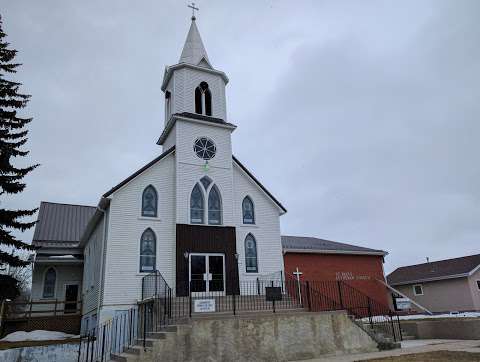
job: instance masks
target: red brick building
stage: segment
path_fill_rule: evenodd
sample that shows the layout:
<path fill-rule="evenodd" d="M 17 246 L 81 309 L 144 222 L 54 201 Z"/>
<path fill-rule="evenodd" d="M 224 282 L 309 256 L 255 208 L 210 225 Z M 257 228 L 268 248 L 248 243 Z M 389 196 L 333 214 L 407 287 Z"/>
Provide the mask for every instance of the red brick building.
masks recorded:
<path fill-rule="evenodd" d="M 379 281 L 385 281 L 383 267 L 384 257 L 388 252 L 353 245 L 310 237 L 282 236 L 282 243 L 284 255 L 284 264 L 286 276 L 295 277 L 294 272 L 298 269 L 301 273 L 300 280 L 319 281 L 342 281 L 366 294 L 371 298 L 385 305 L 389 304 L 388 292 L 385 286 Z"/>

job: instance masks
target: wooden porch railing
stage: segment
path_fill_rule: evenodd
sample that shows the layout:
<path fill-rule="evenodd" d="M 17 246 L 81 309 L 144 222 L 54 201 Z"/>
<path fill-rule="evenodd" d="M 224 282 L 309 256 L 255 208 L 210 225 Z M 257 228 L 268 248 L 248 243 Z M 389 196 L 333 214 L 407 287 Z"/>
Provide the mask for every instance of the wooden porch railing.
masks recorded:
<path fill-rule="evenodd" d="M 7 319 L 30 318 L 37 316 L 43 316 L 72 315 L 81 314 L 82 308 L 82 301 L 80 300 L 76 301 L 56 300 L 34 300 L 26 302 L 7 302 L 4 311 L 4 318 Z"/>

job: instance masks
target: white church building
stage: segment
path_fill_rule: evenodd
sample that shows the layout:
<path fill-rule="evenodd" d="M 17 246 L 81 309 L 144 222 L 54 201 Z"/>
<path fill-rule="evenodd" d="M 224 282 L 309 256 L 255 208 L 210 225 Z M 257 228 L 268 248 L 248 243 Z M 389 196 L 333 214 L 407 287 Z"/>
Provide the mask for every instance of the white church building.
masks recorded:
<path fill-rule="evenodd" d="M 186 285 L 191 285 L 190 292 L 215 292 L 222 296 L 237 293 L 241 282 L 284 271 L 279 217 L 287 211 L 281 204 L 232 153 L 232 134 L 237 127 L 227 119 L 226 86 L 229 80 L 225 73 L 214 68 L 208 57 L 193 16 L 192 21 L 178 64 L 166 67 L 161 88 L 165 95 L 165 124 L 157 144 L 163 148 L 161 154 L 102 195 L 97 206 L 87 206 L 42 202 L 32 243 L 39 248 L 35 255 L 32 280 L 32 300 L 61 300 L 66 310 L 73 307 L 76 300 L 81 300 L 82 323 L 91 325 L 107 319 L 137 303 L 142 294 L 142 278 L 157 270 L 178 296 L 188 293 Z"/>

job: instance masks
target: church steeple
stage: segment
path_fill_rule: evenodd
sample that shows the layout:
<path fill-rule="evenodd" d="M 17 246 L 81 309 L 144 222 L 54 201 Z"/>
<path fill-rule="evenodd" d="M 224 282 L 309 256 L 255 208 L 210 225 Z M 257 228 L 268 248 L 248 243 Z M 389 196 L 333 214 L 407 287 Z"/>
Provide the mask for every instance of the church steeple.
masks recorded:
<path fill-rule="evenodd" d="M 210 62 L 197 26 L 195 17 L 193 13 L 191 23 L 178 64 L 166 67 L 161 89 L 165 94 L 165 129 L 159 140 L 159 144 L 171 144 L 175 140 L 166 141 L 170 128 L 178 117 L 188 118 L 208 122 L 214 119 L 213 124 L 220 128 L 226 126 L 220 123 L 227 123 L 225 88 L 228 82 L 228 78 L 224 72 L 213 68 Z M 198 10 L 193 3 L 191 7 L 193 11 Z M 227 125 L 227 128 L 232 127 L 234 125 Z"/>
<path fill-rule="evenodd" d="M 212 68 L 206 51 L 198 29 L 196 25 L 196 18 L 192 15 L 192 21 L 182 52 L 178 63 L 186 63 L 198 66 L 202 66 Z"/>

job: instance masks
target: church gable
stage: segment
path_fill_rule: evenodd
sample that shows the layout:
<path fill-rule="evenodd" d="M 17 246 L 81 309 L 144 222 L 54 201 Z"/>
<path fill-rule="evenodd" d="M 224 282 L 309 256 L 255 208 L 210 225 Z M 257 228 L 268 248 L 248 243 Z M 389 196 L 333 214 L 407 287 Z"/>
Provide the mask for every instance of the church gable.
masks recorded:
<path fill-rule="evenodd" d="M 279 216 L 287 212 L 286 208 L 269 192 L 266 188 L 236 157 L 232 155 L 233 162 L 234 168 L 234 182 L 237 194 L 239 193 L 243 195 L 247 196 L 249 192 L 254 192 L 261 196 L 263 199 L 267 200 L 270 204 L 274 205 L 279 212 Z M 249 187 L 244 184 L 248 183 Z M 239 188 L 240 184 L 242 186 Z"/>
<path fill-rule="evenodd" d="M 108 197 L 120 189 L 128 183 L 156 164 L 175 151 L 175 146 L 173 146 L 164 152 L 159 156 L 138 170 L 119 183 L 104 194 L 103 195 L 104 198 Z"/>

